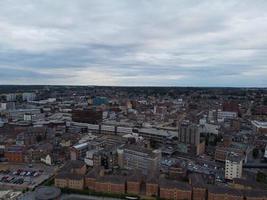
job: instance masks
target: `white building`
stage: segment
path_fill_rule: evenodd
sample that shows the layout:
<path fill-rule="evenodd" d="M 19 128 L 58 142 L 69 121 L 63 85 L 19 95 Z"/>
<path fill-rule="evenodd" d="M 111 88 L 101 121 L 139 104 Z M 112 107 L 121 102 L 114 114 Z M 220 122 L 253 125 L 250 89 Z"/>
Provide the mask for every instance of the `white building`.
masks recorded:
<path fill-rule="evenodd" d="M 16 93 L 10 93 L 12 94 L 8 94 L 4 95 L 6 96 L 6 101 L 16 101 Z"/>
<path fill-rule="evenodd" d="M 258 121 L 255 120 L 251 121 L 253 128 L 253 130 L 257 133 L 267 133 L 267 121 Z"/>
<path fill-rule="evenodd" d="M 226 119 L 233 119 L 237 118 L 237 113 L 235 112 L 224 111 L 218 110 L 217 114 L 217 118 L 218 122 L 221 122 L 225 120 Z"/>
<path fill-rule="evenodd" d="M 266 145 L 264 154 L 264 158 L 267 159 L 267 145 Z"/>
<path fill-rule="evenodd" d="M 15 108 L 15 102 L 6 102 L 4 103 L 0 103 L 0 111 L 7 110 L 14 110 Z"/>
<path fill-rule="evenodd" d="M 32 121 L 33 119 L 33 114 L 29 113 L 25 113 L 24 116 L 24 121 Z"/>
<path fill-rule="evenodd" d="M 52 159 L 50 155 L 48 154 L 45 158 L 41 158 L 41 162 L 42 162 L 48 165 L 52 165 Z"/>
<path fill-rule="evenodd" d="M 26 92 L 28 93 L 23 93 L 22 96 L 23 101 L 34 101 L 36 97 L 36 94 L 34 93 L 30 93 Z"/>
<path fill-rule="evenodd" d="M 225 164 L 225 179 L 232 180 L 235 178 L 241 178 L 242 176 L 242 172 L 243 160 L 242 156 L 241 156 L 238 154 L 231 152 L 232 153 L 228 153 Z"/>

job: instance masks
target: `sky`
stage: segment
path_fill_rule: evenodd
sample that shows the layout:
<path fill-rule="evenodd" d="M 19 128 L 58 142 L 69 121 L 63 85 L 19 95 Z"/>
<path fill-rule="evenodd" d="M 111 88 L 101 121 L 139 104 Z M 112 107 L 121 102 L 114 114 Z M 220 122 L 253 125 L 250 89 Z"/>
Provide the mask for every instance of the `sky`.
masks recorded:
<path fill-rule="evenodd" d="M 140 86 L 176 86 L 267 87 L 267 0 L 261 0 L 55 0 L 0 0 L 0 84 L 30 84 L 87 85 Z"/>

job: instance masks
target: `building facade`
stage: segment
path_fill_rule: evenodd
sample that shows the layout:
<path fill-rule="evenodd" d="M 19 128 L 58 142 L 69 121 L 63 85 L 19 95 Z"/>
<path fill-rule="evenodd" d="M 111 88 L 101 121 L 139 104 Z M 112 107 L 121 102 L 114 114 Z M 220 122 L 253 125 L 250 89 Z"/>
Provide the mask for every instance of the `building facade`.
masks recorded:
<path fill-rule="evenodd" d="M 238 154 L 232 153 L 228 153 L 225 164 L 225 179 L 233 180 L 235 178 L 241 178 L 242 176 L 242 169 L 243 161 L 242 157 Z"/>

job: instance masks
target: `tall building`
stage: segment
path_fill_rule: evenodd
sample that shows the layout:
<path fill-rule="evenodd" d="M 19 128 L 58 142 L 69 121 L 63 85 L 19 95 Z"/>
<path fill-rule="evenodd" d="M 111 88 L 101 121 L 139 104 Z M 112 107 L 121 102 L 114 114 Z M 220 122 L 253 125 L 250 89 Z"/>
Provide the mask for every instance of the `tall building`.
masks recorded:
<path fill-rule="evenodd" d="M 238 154 L 234 153 L 230 152 L 232 153 L 228 153 L 227 156 L 225 164 L 225 179 L 233 180 L 235 178 L 241 178 L 242 176 L 242 171 L 243 157 Z"/>
<path fill-rule="evenodd" d="M 159 171 L 160 162 L 161 158 L 161 151 L 159 150 L 151 150 L 143 148 L 139 146 L 131 145 L 130 145 L 126 147 L 118 150 L 118 163 L 121 168 L 131 169 L 140 170 L 144 174 L 154 173 Z"/>
<path fill-rule="evenodd" d="M 98 124 L 102 119 L 102 111 L 97 111 L 90 109 L 86 109 L 88 110 L 73 110 L 72 115 L 72 120 L 75 122 L 87 123 Z"/>
<path fill-rule="evenodd" d="M 181 152 L 188 153 L 194 155 L 199 155 L 204 153 L 205 149 L 205 140 L 200 141 L 200 133 L 201 127 L 196 124 L 191 124 L 187 121 L 185 121 L 181 123 L 178 130 L 178 148 L 179 148 Z"/>
<path fill-rule="evenodd" d="M 14 93 L 10 93 L 12 94 L 8 94 L 4 95 L 6 96 L 6 101 L 16 101 L 16 94 Z"/>
<path fill-rule="evenodd" d="M 75 145 L 74 146 L 70 148 L 70 156 L 71 160 L 82 160 L 86 157 L 86 153 L 88 150 L 88 143 L 86 142 L 87 143 L 83 143 Z"/>
<path fill-rule="evenodd" d="M 200 133 L 198 125 L 194 124 L 186 123 L 182 123 L 179 128 L 178 133 L 178 141 L 182 143 L 189 144 L 197 145 L 200 144 Z"/>
<path fill-rule="evenodd" d="M 238 103 L 233 101 L 227 101 L 223 103 L 222 108 L 223 111 L 234 112 L 238 113 L 240 112 Z"/>
<path fill-rule="evenodd" d="M 23 101 L 34 101 L 36 97 L 36 94 L 35 93 L 25 92 L 27 93 L 23 93 L 22 96 Z"/>

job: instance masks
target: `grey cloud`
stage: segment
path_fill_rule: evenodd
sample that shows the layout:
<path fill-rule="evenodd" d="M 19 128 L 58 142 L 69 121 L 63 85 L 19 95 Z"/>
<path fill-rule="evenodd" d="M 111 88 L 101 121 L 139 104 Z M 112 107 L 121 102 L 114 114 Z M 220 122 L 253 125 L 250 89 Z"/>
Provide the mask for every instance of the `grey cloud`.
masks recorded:
<path fill-rule="evenodd" d="M 11 1 L 0 1 L 0 70 L 6 69 L 10 76 L 24 78 L 22 82 L 38 82 L 41 78 L 54 83 L 64 83 L 62 77 L 75 84 L 102 84 L 129 85 L 132 80 L 134 85 L 194 85 L 198 86 L 223 85 L 229 86 L 230 82 L 234 86 L 267 86 L 267 82 L 263 78 L 267 71 L 266 47 L 267 43 L 267 1 L 233 0 L 204 1 L 198 0 L 142 0 L 138 1 L 126 0 L 120 0 L 112 1 L 108 0 L 90 1 L 85 0 L 69 1 L 57 0 L 35 1 L 31 0 Z M 4 78 L 1 83 L 12 83 L 12 78 Z M 8 77 L 7 74 L 0 74 L 1 77 Z"/>

